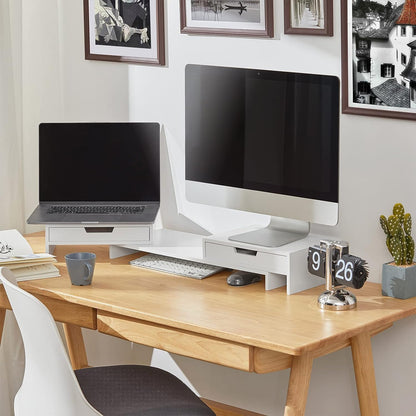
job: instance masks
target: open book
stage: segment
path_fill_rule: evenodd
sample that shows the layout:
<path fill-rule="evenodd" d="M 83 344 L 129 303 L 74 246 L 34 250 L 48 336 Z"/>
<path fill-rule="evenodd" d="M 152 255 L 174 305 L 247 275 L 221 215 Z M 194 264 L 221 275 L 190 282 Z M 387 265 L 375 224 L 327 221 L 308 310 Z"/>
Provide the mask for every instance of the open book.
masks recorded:
<path fill-rule="evenodd" d="M 16 229 L 0 231 L 0 267 L 7 267 L 13 271 L 18 281 L 61 276 L 59 271 L 53 263 L 57 261 L 54 256 L 47 253 L 34 254 L 32 249 L 28 242 Z"/>

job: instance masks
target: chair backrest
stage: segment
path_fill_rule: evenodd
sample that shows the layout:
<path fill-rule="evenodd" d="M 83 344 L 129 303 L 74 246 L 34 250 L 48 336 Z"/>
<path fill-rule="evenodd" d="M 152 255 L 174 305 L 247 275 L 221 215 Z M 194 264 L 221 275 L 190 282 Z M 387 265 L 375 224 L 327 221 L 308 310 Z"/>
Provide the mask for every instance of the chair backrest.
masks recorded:
<path fill-rule="evenodd" d="M 0 271 L 0 280 L 3 284 L 21 332 L 25 351 L 25 370 L 22 384 L 15 398 L 15 416 L 96 416 L 101 414 L 88 403 L 81 390 L 72 368 L 54 320 L 48 309 L 35 297 L 18 287 L 14 275 L 9 269 L 2 267 Z"/>

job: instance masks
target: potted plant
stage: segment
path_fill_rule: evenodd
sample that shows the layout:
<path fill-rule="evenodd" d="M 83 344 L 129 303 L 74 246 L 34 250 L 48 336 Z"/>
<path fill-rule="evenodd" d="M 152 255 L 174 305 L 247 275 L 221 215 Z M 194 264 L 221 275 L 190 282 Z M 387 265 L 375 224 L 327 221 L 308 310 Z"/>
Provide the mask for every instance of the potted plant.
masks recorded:
<path fill-rule="evenodd" d="M 403 205 L 398 203 L 393 206 L 393 214 L 387 218 L 383 215 L 380 216 L 380 223 L 382 228 L 386 235 L 386 245 L 394 260 L 389 263 L 383 264 L 382 273 L 382 294 L 396 298 L 405 299 L 416 296 L 416 263 L 412 260 L 414 259 L 415 243 L 411 235 L 412 222 L 411 215 L 405 212 Z"/>

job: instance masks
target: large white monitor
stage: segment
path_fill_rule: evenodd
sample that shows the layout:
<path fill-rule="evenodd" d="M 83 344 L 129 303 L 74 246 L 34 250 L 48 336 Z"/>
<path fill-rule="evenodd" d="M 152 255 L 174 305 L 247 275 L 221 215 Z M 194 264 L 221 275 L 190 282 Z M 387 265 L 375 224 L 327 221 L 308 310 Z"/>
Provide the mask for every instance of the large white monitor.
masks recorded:
<path fill-rule="evenodd" d="M 272 217 L 270 225 L 264 229 L 231 237 L 232 240 L 272 247 L 281 245 L 305 237 L 309 231 L 309 223 L 335 225 L 338 219 L 339 145 L 339 79 L 333 76 L 261 70 L 194 65 L 186 65 L 186 126 L 185 130 L 186 156 L 186 196 L 188 201 L 269 215 Z"/>

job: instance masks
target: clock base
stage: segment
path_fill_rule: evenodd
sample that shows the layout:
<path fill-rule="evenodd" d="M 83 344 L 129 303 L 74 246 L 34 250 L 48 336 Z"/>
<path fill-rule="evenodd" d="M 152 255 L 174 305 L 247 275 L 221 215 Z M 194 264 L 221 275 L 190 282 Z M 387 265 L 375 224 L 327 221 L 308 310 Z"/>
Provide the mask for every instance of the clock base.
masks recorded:
<path fill-rule="evenodd" d="M 355 296 L 351 293 L 343 288 L 334 290 L 328 291 L 321 294 L 318 299 L 318 305 L 321 309 L 328 310 L 335 310 L 337 311 L 354 309 L 357 305 L 357 300 Z"/>

